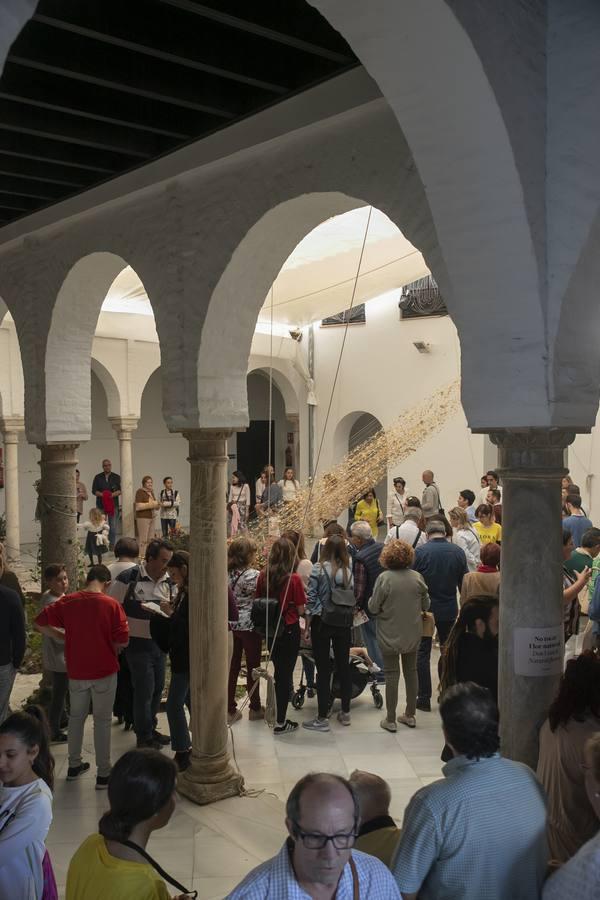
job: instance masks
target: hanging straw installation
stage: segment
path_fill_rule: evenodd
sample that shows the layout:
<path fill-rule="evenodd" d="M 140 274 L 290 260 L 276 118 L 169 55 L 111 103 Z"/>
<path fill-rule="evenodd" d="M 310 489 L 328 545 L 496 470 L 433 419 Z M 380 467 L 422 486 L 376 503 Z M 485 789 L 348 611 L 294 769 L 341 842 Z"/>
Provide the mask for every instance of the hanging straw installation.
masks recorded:
<path fill-rule="evenodd" d="M 278 531 L 314 529 L 322 521 L 337 518 L 348 506 L 356 501 L 371 487 L 386 476 L 389 467 L 405 459 L 445 425 L 448 419 L 460 409 L 460 383 L 457 381 L 440 389 L 421 404 L 404 412 L 394 424 L 376 434 L 345 455 L 341 462 L 330 471 L 317 477 L 312 485 L 303 485 L 292 501 L 281 505 L 269 515 L 251 524 L 250 529 L 259 546 L 266 548 L 269 542 L 269 519 L 277 518 Z M 271 523 L 271 535 L 275 529 Z"/>

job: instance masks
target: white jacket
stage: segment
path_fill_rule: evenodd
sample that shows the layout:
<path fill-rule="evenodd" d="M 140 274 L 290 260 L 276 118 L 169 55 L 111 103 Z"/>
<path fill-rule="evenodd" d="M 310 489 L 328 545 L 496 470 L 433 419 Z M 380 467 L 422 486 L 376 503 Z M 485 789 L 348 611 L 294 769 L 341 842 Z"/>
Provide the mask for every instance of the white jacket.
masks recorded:
<path fill-rule="evenodd" d="M 480 541 L 474 529 L 466 528 L 464 529 L 453 529 L 453 535 L 452 542 L 463 549 L 465 553 L 467 561 L 468 569 L 472 572 L 476 570 L 480 563 Z"/>

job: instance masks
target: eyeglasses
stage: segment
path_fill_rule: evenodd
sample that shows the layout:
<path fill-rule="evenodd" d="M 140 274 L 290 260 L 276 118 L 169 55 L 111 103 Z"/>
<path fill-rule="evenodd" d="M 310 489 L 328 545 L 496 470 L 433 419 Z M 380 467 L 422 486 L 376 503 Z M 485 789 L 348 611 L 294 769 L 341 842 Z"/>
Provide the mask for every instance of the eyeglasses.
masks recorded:
<path fill-rule="evenodd" d="M 295 835 L 300 838 L 305 848 L 311 850 L 322 850 L 330 840 L 333 847 L 339 850 L 346 849 L 353 847 L 357 836 L 355 830 L 349 833 L 341 833 L 333 835 L 326 835 L 318 833 L 308 833 L 301 831 L 295 822 Z"/>

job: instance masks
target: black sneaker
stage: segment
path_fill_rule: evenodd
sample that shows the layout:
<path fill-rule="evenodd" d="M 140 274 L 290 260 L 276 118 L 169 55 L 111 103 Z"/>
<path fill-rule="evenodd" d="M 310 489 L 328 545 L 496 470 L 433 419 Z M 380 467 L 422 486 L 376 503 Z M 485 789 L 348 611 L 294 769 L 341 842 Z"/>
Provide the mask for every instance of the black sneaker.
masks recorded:
<path fill-rule="evenodd" d="M 283 726 L 275 726 L 273 730 L 274 735 L 281 735 L 294 732 L 298 729 L 298 723 L 287 719 Z"/>
<path fill-rule="evenodd" d="M 416 708 L 422 711 L 431 712 L 431 704 L 430 700 L 421 700 L 417 699 L 416 704 Z"/>
<path fill-rule="evenodd" d="M 174 760 L 180 773 L 188 769 L 191 764 L 191 751 L 190 750 L 186 751 L 179 751 L 175 752 Z"/>
<path fill-rule="evenodd" d="M 311 687 L 307 688 L 307 697 L 311 699 L 314 698 L 315 694 L 315 689 Z"/>
<path fill-rule="evenodd" d="M 59 733 L 51 737 L 50 744 L 63 744 L 67 742 L 68 738 L 67 734 L 63 732 L 59 732 Z"/>
<path fill-rule="evenodd" d="M 73 781 L 83 774 L 87 772 L 90 768 L 90 763 L 85 762 L 75 767 L 69 767 L 66 778 L 67 781 Z"/>
<path fill-rule="evenodd" d="M 108 785 L 109 777 L 107 776 L 97 776 L 96 779 L 95 790 L 103 790 L 107 789 Z"/>
<path fill-rule="evenodd" d="M 159 744 L 163 746 L 170 745 L 171 741 L 170 736 L 164 735 L 156 730 L 152 731 L 152 740 Z"/>

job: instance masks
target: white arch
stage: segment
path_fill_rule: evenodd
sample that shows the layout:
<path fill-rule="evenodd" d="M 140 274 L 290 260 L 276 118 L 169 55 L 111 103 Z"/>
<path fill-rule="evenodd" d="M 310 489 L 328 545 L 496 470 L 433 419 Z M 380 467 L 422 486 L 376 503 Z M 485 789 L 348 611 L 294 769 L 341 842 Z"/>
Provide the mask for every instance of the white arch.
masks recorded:
<path fill-rule="evenodd" d="M 122 402 L 121 393 L 117 383 L 107 368 L 101 362 L 92 356 L 91 361 L 91 369 L 97 377 L 104 389 L 107 399 L 107 413 L 109 418 L 123 416 Z"/>
<path fill-rule="evenodd" d="M 127 266 L 127 262 L 117 254 L 106 252 L 95 252 L 84 257 L 73 265 L 63 282 L 53 308 L 45 355 L 45 416 L 44 441 L 82 441 L 90 439 L 91 429 L 90 380 L 93 338 L 102 304 L 111 285 L 119 273 Z M 112 409 L 122 409 L 121 395 L 112 376 L 113 386 L 106 392 Z M 96 365 L 103 365 L 96 359 Z"/>
<path fill-rule="evenodd" d="M 471 426 L 480 428 L 516 425 L 542 426 L 550 424 L 547 379 L 547 356 L 543 231 L 538 221 L 545 211 L 540 180 L 527 177 L 532 160 L 514 154 L 518 129 L 510 132 L 487 71 L 468 32 L 447 0 L 407 0 L 373 5 L 359 0 L 309 0 L 345 38 L 380 87 L 402 129 L 423 182 L 448 282 L 441 281 L 435 264 L 429 265 L 445 294 L 452 294 L 452 312 L 462 344 L 462 399 Z M 495 335 L 494 404 L 488 403 L 481 388 L 483 374 L 489 367 L 486 342 L 481 340 L 479 314 L 483 301 L 488 330 Z M 543 142 L 543 126 L 532 119 L 532 128 Z M 518 161 L 526 171 L 522 181 Z M 472 31 L 478 32 L 478 22 L 472 22 Z"/>
<path fill-rule="evenodd" d="M 259 312 L 270 288 L 284 262 L 304 236 L 328 218 L 364 205 L 364 201 L 351 198 L 336 192 L 303 195 L 279 204 L 271 209 L 250 228 L 234 252 L 213 293 L 202 331 L 199 353 L 198 374 L 199 410 L 214 425 L 237 425 L 243 427 L 248 424 L 247 401 L 245 379 L 252 340 Z M 236 321 L 236 341 L 227 340 L 228 323 Z M 243 285 L 247 300 L 245 304 L 240 304 L 240 290 Z M 229 398 L 225 405 L 223 397 Z"/>
<path fill-rule="evenodd" d="M 272 370 L 273 383 L 278 389 L 283 399 L 286 415 L 299 415 L 300 407 L 299 399 L 295 389 L 290 380 L 274 359 L 273 361 Z M 247 376 L 257 372 L 262 374 L 269 378 L 269 367 L 255 364 L 248 369 Z"/>

